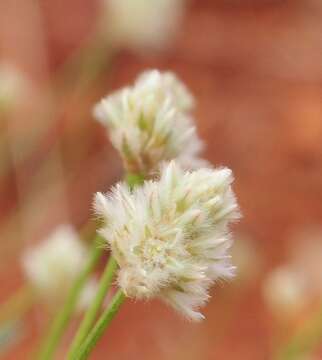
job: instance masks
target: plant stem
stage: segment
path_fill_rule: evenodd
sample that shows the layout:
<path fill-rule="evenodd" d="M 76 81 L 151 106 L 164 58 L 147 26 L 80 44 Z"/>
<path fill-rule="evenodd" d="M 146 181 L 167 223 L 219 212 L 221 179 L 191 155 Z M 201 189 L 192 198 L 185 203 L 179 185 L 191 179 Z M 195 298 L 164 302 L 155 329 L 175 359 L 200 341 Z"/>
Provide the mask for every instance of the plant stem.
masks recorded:
<path fill-rule="evenodd" d="M 102 276 L 97 294 L 93 301 L 93 302 L 87 311 L 73 340 L 67 357 L 69 359 L 73 359 L 75 356 L 82 342 L 86 337 L 90 331 L 91 328 L 96 319 L 98 313 L 101 307 L 105 297 L 111 285 L 112 280 L 115 272 L 117 268 L 117 264 L 114 258 L 111 256 Z M 126 176 L 126 181 L 129 186 L 132 190 L 135 186 L 143 184 L 144 178 L 141 174 L 128 173 Z"/>
<path fill-rule="evenodd" d="M 315 347 L 321 344 L 322 336 L 322 308 L 318 314 L 314 314 L 312 318 L 309 319 L 306 325 L 302 327 L 298 333 L 293 336 L 281 350 L 280 350 L 275 358 L 277 360 L 298 360 L 304 358 L 304 355 L 309 353 L 314 350 Z"/>
<path fill-rule="evenodd" d="M 142 185 L 144 181 L 144 175 L 140 174 L 132 173 L 128 173 L 126 176 L 126 181 L 131 190 L 135 187 L 139 185 Z"/>
<path fill-rule="evenodd" d="M 64 331 L 67 326 L 76 306 L 79 296 L 90 274 L 99 260 L 103 252 L 103 248 L 97 247 L 97 242 L 101 236 L 97 236 L 92 245 L 88 260 L 85 266 L 79 275 L 71 289 L 69 293 L 66 301 L 64 305 L 59 312 L 53 322 L 49 330 L 48 336 L 46 338 L 43 346 L 39 355 L 39 359 L 43 360 L 47 360 L 52 359 L 56 348 L 59 341 L 62 336 Z"/>
<path fill-rule="evenodd" d="M 118 290 L 118 291 L 113 298 L 110 305 L 103 313 L 96 323 L 94 327 L 85 340 L 85 341 L 78 350 L 76 354 L 72 359 L 75 360 L 83 360 L 87 359 L 91 352 L 118 311 L 121 305 L 125 301 L 125 296 L 122 290 Z"/>
<path fill-rule="evenodd" d="M 96 319 L 98 313 L 102 305 L 108 291 L 111 285 L 115 271 L 117 267 L 117 264 L 114 258 L 111 255 L 100 281 L 100 284 L 95 298 L 91 305 L 87 311 L 75 336 L 69 351 L 67 358 L 71 360 L 76 353 L 79 347 L 88 334 L 92 326 Z"/>

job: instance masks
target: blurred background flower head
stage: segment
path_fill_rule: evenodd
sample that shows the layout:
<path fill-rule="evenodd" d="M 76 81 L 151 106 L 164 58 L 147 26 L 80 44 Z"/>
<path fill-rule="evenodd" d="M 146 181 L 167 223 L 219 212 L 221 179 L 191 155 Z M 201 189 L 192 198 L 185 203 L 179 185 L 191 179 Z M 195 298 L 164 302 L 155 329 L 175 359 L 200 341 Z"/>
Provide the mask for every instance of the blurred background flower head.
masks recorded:
<path fill-rule="evenodd" d="M 8 62 L 1 62 L 0 65 L 0 112 L 6 112 L 13 108 L 14 106 L 19 104 L 23 98 L 27 96 L 29 84 L 26 75 L 18 68 L 12 64 Z"/>
<path fill-rule="evenodd" d="M 81 241 L 75 229 L 70 225 L 59 225 L 48 237 L 39 244 L 34 245 L 32 248 L 26 250 L 22 257 L 22 265 L 27 279 L 35 289 L 36 291 L 40 292 L 43 297 L 52 298 L 51 301 L 56 301 L 65 294 L 84 265 L 86 260 L 87 250 L 85 245 Z"/>
<path fill-rule="evenodd" d="M 101 21 L 102 32 L 106 32 L 106 36 L 110 36 L 110 41 L 116 46 L 123 46 L 138 51 L 143 51 L 160 50 L 169 46 L 172 41 L 176 31 L 181 23 L 186 0 L 102 0 L 102 7 L 101 12 L 102 16 Z"/>

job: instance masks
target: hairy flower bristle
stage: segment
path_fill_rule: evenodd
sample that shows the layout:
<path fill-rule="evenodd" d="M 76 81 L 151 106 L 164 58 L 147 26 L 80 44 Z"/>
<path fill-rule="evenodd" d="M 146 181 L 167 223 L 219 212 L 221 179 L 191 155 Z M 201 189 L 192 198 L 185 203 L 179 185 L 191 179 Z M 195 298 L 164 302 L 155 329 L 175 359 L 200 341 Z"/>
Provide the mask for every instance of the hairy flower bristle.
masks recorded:
<path fill-rule="evenodd" d="M 157 297 L 164 300 L 192 320 L 199 320 L 204 318 L 198 310 L 209 298 L 208 289 L 215 280 L 230 278 L 235 271 L 230 259 L 229 250 L 232 240 L 229 234 L 228 224 L 239 217 L 237 202 L 230 186 L 233 180 L 231 171 L 227 168 L 213 169 L 201 169 L 189 172 L 183 170 L 174 161 L 162 168 L 160 180 L 156 181 L 146 181 L 143 186 L 132 191 L 124 184 L 118 184 L 111 193 L 105 196 L 99 193 L 95 197 L 95 208 L 98 214 L 105 219 L 105 225 L 100 231 L 107 241 L 120 268 L 117 282 L 127 296 L 142 299 Z"/>

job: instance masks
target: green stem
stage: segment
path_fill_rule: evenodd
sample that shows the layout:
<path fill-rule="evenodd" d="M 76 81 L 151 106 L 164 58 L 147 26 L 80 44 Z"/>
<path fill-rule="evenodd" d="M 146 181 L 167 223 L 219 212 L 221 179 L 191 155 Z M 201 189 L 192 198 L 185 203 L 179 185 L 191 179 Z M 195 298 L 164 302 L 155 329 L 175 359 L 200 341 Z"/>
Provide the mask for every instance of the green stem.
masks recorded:
<path fill-rule="evenodd" d="M 93 302 L 90 307 L 87 311 L 73 340 L 68 354 L 68 359 L 73 359 L 75 356 L 79 347 L 83 341 L 89 333 L 91 328 L 95 321 L 98 313 L 101 307 L 105 297 L 111 285 L 112 280 L 114 275 L 117 268 L 117 264 L 113 257 L 111 256 L 100 281 L 99 289 Z M 125 178 L 128 185 L 132 190 L 136 186 L 140 185 L 144 182 L 144 177 L 140 174 L 128 173 Z"/>
<path fill-rule="evenodd" d="M 69 293 L 66 301 L 64 305 L 59 312 L 55 318 L 49 330 L 48 336 L 46 338 L 43 346 L 40 353 L 39 358 L 41 360 L 47 360 L 52 359 L 57 345 L 61 338 L 65 329 L 67 326 L 71 317 L 72 316 L 80 294 L 83 288 L 87 281 L 90 274 L 99 260 L 103 252 L 103 248 L 97 247 L 97 242 L 99 237 L 101 236 L 97 236 L 93 243 L 92 247 L 87 263 L 79 275 Z"/>
<path fill-rule="evenodd" d="M 75 355 L 79 347 L 88 334 L 90 330 L 96 319 L 98 313 L 101 307 L 112 282 L 114 274 L 117 268 L 117 264 L 114 258 L 111 255 L 100 281 L 100 284 L 95 298 L 91 305 L 87 311 L 75 336 L 69 351 L 67 358 L 72 359 Z"/>
<path fill-rule="evenodd" d="M 110 305 L 103 313 L 96 323 L 94 327 L 87 337 L 84 342 L 79 349 L 77 353 L 73 358 L 73 360 L 83 360 L 87 359 L 93 349 L 114 317 L 118 311 L 121 305 L 125 301 L 125 296 L 122 290 L 118 290 L 118 291 L 113 298 Z"/>
<path fill-rule="evenodd" d="M 132 189 L 138 185 L 142 185 L 144 181 L 144 175 L 140 174 L 132 173 L 127 173 L 126 177 L 125 179 L 127 183 L 131 190 Z"/>
<path fill-rule="evenodd" d="M 319 313 L 313 315 L 313 317 L 308 320 L 307 324 L 300 329 L 300 331 L 291 338 L 284 347 L 280 350 L 275 358 L 277 360 L 298 360 L 304 358 L 304 355 L 312 352 L 315 348 L 321 344 L 322 336 L 322 308 Z"/>

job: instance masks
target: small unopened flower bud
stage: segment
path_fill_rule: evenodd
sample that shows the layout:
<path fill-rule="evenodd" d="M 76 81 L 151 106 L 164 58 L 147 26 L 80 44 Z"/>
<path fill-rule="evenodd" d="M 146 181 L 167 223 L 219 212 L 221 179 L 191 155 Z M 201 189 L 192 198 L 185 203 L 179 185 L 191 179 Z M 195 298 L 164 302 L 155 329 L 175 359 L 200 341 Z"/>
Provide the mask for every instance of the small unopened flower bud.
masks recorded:
<path fill-rule="evenodd" d="M 191 172 L 184 172 L 174 161 L 163 168 L 160 179 L 156 181 L 146 181 L 143 186 L 131 192 L 125 184 L 118 184 L 111 193 L 106 196 L 97 193 L 95 200 L 95 208 L 98 214 L 105 219 L 105 225 L 101 231 L 112 251 L 113 255 L 119 264 L 118 283 L 127 296 L 140 299 L 160 298 L 170 304 L 188 318 L 194 320 L 199 320 L 204 317 L 198 310 L 209 298 L 208 289 L 215 280 L 231 278 L 234 273 L 234 267 L 231 263 L 229 251 L 232 241 L 228 227 L 229 223 L 238 218 L 238 207 L 231 186 L 233 180 L 231 171 L 227 168 L 213 169 L 202 169 Z"/>
<path fill-rule="evenodd" d="M 94 115 L 101 123 L 107 127 L 111 141 L 116 149 L 120 152 L 124 163 L 128 171 L 147 175 L 159 169 L 160 162 L 175 159 L 184 166 L 194 168 L 205 165 L 205 161 L 201 160 L 198 156 L 204 146 L 197 135 L 194 122 L 189 112 L 192 108 L 194 103 L 193 97 L 184 85 L 170 72 L 161 73 L 156 71 L 142 73 L 132 87 L 126 87 L 103 99 L 94 109 Z"/>
<path fill-rule="evenodd" d="M 73 227 L 69 225 L 59 225 L 45 241 L 27 250 L 23 255 L 22 262 L 23 268 L 27 278 L 35 289 L 45 298 L 54 298 L 61 297 L 70 287 L 84 265 L 87 258 L 87 249 L 82 243 Z"/>

